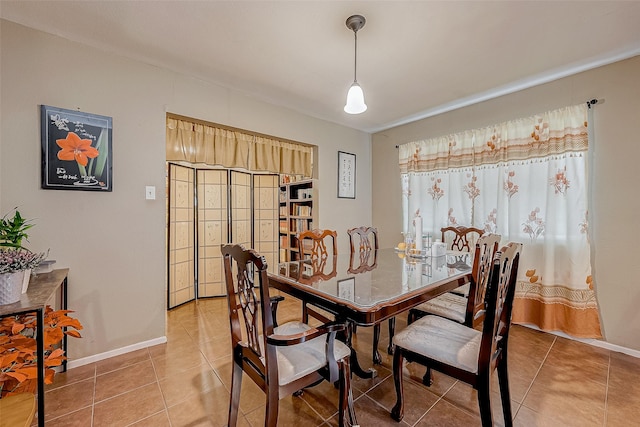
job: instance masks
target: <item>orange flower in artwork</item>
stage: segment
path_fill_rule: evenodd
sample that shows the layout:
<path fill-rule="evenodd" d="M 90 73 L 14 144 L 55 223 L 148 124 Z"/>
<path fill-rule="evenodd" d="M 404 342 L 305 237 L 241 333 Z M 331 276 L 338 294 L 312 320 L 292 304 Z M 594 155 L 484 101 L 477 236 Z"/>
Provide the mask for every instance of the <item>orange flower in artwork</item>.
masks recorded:
<path fill-rule="evenodd" d="M 99 155 L 99 151 L 95 148 L 91 146 L 92 141 L 88 139 L 82 139 L 74 132 L 69 132 L 66 139 L 59 139 L 55 141 L 61 149 L 57 155 L 58 159 L 71 161 L 75 160 L 79 165 L 86 166 L 88 162 L 88 158 L 94 158 Z"/>

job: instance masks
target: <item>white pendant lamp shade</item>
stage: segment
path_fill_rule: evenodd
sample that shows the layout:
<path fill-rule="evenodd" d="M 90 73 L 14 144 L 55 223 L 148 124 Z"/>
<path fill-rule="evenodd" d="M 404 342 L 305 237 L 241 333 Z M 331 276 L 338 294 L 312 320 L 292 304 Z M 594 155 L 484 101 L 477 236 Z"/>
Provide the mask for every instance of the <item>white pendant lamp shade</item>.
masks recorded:
<path fill-rule="evenodd" d="M 363 90 L 357 82 L 357 31 L 361 29 L 365 24 L 365 18 L 360 15 L 351 15 L 346 22 L 346 26 L 354 32 L 354 44 L 355 48 L 354 57 L 354 81 L 349 90 L 347 96 L 346 104 L 344 108 L 344 111 L 349 114 L 359 114 L 364 112 L 368 109 L 365 103 Z"/>
<path fill-rule="evenodd" d="M 363 90 L 357 82 L 354 82 L 351 86 L 348 92 L 347 97 L 346 104 L 344 108 L 344 111 L 349 114 L 358 114 L 362 113 L 367 110 L 367 106 L 365 103 Z"/>

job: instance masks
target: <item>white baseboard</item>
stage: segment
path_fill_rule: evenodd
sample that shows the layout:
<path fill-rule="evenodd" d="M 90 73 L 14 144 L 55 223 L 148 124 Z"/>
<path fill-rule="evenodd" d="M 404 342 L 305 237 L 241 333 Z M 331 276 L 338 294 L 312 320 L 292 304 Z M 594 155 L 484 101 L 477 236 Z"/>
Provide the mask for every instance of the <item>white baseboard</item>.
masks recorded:
<path fill-rule="evenodd" d="M 168 341 L 165 335 L 148 341 L 141 342 L 117 349 L 79 359 L 69 360 L 67 364 L 67 368 L 70 369 L 78 367 L 127 353 L 141 349 L 165 343 Z"/>
<path fill-rule="evenodd" d="M 562 332 L 556 331 L 543 331 L 554 335 L 580 342 L 588 344 L 594 346 L 607 349 L 613 351 L 623 353 L 640 359 L 640 351 L 638 350 L 628 348 L 618 345 L 610 343 L 606 341 L 595 339 L 584 339 L 573 337 Z M 518 324 L 526 327 L 537 330 L 542 331 L 539 327 L 529 324 Z"/>

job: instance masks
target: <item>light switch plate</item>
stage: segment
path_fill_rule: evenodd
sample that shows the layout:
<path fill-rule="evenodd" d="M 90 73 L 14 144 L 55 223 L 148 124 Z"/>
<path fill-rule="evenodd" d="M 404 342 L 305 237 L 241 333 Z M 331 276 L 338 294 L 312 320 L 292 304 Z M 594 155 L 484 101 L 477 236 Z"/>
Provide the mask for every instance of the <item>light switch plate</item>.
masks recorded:
<path fill-rule="evenodd" d="M 147 200 L 155 200 L 156 196 L 155 195 L 155 186 L 146 186 L 145 189 L 145 196 Z"/>

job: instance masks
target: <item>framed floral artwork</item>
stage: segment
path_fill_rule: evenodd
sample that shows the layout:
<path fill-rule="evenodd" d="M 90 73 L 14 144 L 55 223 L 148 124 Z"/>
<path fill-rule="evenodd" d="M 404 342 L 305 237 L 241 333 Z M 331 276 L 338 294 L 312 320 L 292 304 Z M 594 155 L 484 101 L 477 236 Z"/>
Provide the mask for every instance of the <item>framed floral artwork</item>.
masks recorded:
<path fill-rule="evenodd" d="M 105 116 L 49 106 L 41 105 L 42 182 L 40 186 L 44 189 L 78 190 L 93 191 L 112 191 L 112 118 Z"/>

